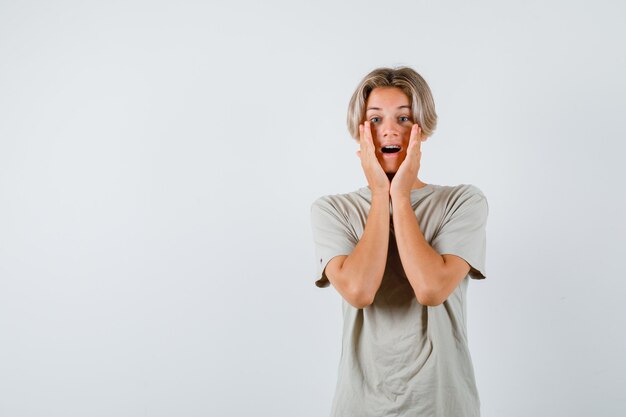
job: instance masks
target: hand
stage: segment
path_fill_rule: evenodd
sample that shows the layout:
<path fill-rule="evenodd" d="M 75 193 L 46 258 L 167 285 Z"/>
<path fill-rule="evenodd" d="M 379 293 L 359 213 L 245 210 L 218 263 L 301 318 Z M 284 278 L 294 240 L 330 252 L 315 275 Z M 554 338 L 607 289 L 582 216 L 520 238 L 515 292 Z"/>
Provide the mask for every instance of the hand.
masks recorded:
<path fill-rule="evenodd" d="M 406 197 L 410 197 L 411 189 L 417 177 L 420 166 L 421 154 L 421 129 L 418 124 L 414 124 L 411 131 L 407 153 L 405 159 L 401 164 L 393 178 L 390 187 L 390 194 L 392 198 L 405 196 Z"/>
<path fill-rule="evenodd" d="M 390 183 L 388 178 L 377 158 L 371 132 L 370 122 L 367 121 L 359 125 L 360 139 L 360 149 L 356 154 L 361 160 L 361 164 L 370 188 L 373 195 L 379 193 L 389 196 Z"/>

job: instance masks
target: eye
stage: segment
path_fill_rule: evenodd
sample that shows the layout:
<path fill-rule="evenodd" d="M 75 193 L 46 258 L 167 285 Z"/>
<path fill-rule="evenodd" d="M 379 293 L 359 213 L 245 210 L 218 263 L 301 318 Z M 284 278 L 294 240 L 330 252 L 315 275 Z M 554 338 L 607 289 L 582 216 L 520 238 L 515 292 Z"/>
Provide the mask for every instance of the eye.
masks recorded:
<path fill-rule="evenodd" d="M 401 122 L 406 122 L 410 121 L 410 118 L 407 116 L 400 116 L 399 119 Z"/>
<path fill-rule="evenodd" d="M 369 120 L 373 123 L 377 123 L 380 122 L 380 117 L 373 117 Z"/>

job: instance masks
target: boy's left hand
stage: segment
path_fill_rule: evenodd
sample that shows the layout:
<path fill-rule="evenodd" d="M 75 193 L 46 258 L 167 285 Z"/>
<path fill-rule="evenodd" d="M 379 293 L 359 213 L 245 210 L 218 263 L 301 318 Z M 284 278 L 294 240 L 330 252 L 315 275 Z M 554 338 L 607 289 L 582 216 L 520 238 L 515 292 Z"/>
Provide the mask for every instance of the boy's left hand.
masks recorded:
<path fill-rule="evenodd" d="M 417 177 L 420 166 L 421 154 L 421 129 L 418 124 L 414 124 L 411 131 L 407 153 L 405 160 L 403 161 L 394 176 L 390 186 L 390 195 L 392 198 L 405 196 L 410 197 L 411 189 Z"/>

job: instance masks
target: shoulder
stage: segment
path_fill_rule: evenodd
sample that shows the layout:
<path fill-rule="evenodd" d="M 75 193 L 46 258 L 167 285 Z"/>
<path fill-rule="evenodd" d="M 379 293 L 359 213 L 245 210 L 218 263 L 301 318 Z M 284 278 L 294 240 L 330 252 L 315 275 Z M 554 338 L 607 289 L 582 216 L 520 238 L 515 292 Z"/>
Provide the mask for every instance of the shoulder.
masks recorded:
<path fill-rule="evenodd" d="M 438 197 L 451 203 L 460 203 L 469 200 L 475 201 L 480 200 L 487 200 L 486 196 L 480 188 L 472 184 L 461 184 L 452 186 L 446 185 L 436 185 L 436 193 Z"/>
<path fill-rule="evenodd" d="M 480 188 L 472 184 L 458 184 L 460 185 L 448 186 L 441 185 L 436 187 L 437 197 L 440 203 L 445 206 L 446 212 L 452 213 L 460 209 L 474 208 L 481 211 L 488 212 L 488 204 L 486 196 Z"/>
<path fill-rule="evenodd" d="M 362 206 L 366 201 L 366 196 L 362 188 L 348 193 L 332 194 L 322 196 L 313 201 L 311 205 L 311 210 L 321 209 L 328 211 L 328 210 L 345 212 L 350 210 L 352 208 Z"/>
<path fill-rule="evenodd" d="M 467 197 L 474 196 L 484 198 L 486 198 L 483 192 L 480 188 L 475 185 L 471 184 L 460 184 L 458 185 L 435 185 L 436 189 L 438 193 L 447 197 Z"/>

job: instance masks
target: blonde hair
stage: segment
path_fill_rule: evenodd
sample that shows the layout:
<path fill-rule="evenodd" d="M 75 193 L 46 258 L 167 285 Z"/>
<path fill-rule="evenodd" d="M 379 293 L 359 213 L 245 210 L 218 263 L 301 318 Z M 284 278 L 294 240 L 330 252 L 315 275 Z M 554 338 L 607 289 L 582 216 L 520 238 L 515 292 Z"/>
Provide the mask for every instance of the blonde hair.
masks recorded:
<path fill-rule="evenodd" d="M 375 69 L 365 76 L 356 89 L 353 94 L 348 107 L 347 122 L 348 130 L 354 139 L 359 140 L 359 124 L 363 123 L 365 118 L 367 100 L 372 90 L 381 87 L 397 87 L 407 95 L 411 103 L 413 118 L 413 122 L 419 125 L 424 136 L 430 137 L 436 128 L 437 116 L 431 91 L 425 80 L 412 68 L 405 67 L 388 68 L 384 67 Z"/>

